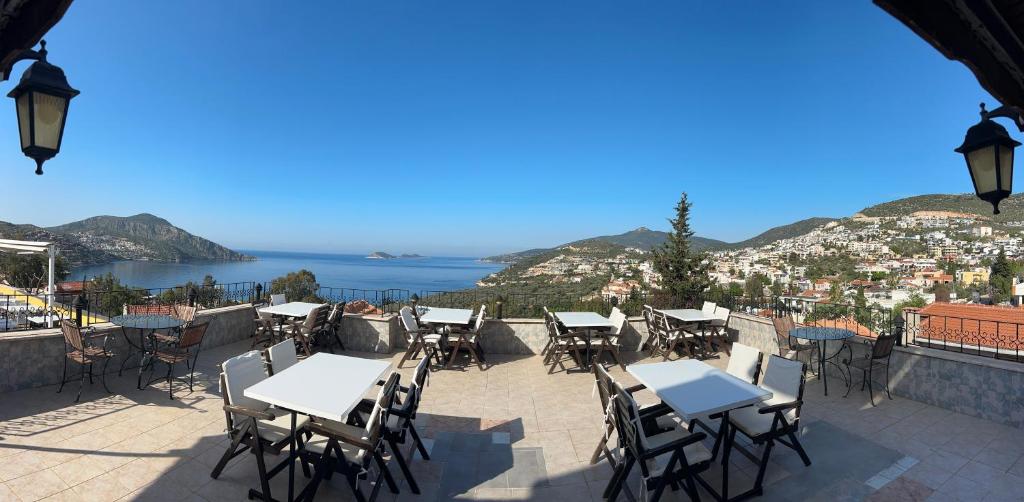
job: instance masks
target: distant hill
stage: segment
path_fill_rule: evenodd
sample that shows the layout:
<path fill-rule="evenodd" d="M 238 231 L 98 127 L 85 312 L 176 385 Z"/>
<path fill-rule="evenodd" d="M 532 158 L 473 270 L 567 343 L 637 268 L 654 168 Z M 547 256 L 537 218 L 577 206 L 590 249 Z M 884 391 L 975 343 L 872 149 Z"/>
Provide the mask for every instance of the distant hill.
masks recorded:
<path fill-rule="evenodd" d="M 118 260 L 144 260 L 174 262 L 201 261 L 242 261 L 254 259 L 186 231 L 157 216 L 145 213 L 129 217 L 98 216 L 54 227 L 43 228 L 32 225 L 18 225 L 0 222 L 0 236 L 7 238 L 55 241 L 62 254 L 73 266 L 105 263 Z"/>
<path fill-rule="evenodd" d="M 833 218 L 823 217 L 813 217 L 788 224 L 772 228 L 752 238 L 742 241 L 726 245 L 721 247 L 736 249 L 741 249 L 747 247 L 759 247 L 767 245 L 778 240 L 796 237 L 803 235 L 816 228 L 837 220 Z"/>
<path fill-rule="evenodd" d="M 932 194 L 909 197 L 879 204 L 863 209 L 859 214 L 870 217 L 882 217 L 905 216 L 920 211 L 934 211 L 963 213 L 981 216 L 994 222 L 1001 223 L 1012 221 L 1024 221 L 1024 194 L 1014 194 L 1000 203 L 1001 214 L 993 216 L 991 204 L 978 199 L 972 192 L 963 194 Z"/>

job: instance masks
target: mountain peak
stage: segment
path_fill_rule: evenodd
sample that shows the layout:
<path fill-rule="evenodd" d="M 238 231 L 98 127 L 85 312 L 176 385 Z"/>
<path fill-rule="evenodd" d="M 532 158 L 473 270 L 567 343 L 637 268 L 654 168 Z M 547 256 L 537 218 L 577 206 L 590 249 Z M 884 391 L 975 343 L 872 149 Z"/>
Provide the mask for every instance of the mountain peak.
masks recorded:
<path fill-rule="evenodd" d="M 650 232 L 652 231 L 648 228 L 644 226 L 641 226 L 632 231 L 633 232 Z"/>

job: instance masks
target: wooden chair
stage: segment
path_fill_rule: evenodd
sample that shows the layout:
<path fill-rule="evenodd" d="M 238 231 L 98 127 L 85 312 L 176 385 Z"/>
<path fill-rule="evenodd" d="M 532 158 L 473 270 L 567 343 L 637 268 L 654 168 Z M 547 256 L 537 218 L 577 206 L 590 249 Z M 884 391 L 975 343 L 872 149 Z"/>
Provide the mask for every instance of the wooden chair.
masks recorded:
<path fill-rule="evenodd" d="M 649 305 L 643 305 L 643 315 L 648 334 L 646 339 L 641 346 L 641 350 L 646 347 L 649 351 L 649 356 L 654 357 L 659 353 L 661 347 L 659 333 L 660 329 L 657 322 L 654 309 Z"/>
<path fill-rule="evenodd" d="M 267 364 L 268 374 L 272 376 L 298 363 L 298 357 L 295 344 L 292 340 L 286 340 L 268 348 L 264 353 Z"/>
<path fill-rule="evenodd" d="M 178 344 L 181 333 L 193 323 L 198 309 L 196 307 L 180 304 L 168 305 L 169 310 L 167 315 L 176 319 L 183 321 L 183 324 L 177 328 L 168 329 L 167 332 L 155 331 L 151 336 L 160 344 L 173 346 Z"/>
<path fill-rule="evenodd" d="M 210 323 L 203 323 L 190 326 L 184 329 L 176 344 L 172 346 L 158 347 L 153 354 L 153 358 L 166 364 L 167 368 L 166 377 L 170 399 L 173 399 L 173 368 L 178 363 L 184 362 L 190 371 L 188 380 L 190 393 L 193 391 L 194 375 L 196 363 L 201 349 L 201 344 Z"/>
<path fill-rule="evenodd" d="M 460 350 L 465 349 L 469 354 L 471 362 L 475 361 L 479 368 L 483 370 L 484 355 L 480 340 L 482 333 L 482 328 L 486 319 L 486 305 L 481 305 L 480 311 L 476 317 L 473 328 L 468 330 L 455 327 L 450 330 L 447 337 L 450 354 L 447 366 L 450 368 L 454 362 Z"/>
<path fill-rule="evenodd" d="M 592 343 L 592 351 L 594 351 L 594 361 L 600 361 L 602 354 L 606 353 L 611 356 L 612 360 L 625 371 L 625 365 L 621 362 L 620 353 L 620 338 L 624 329 L 627 324 L 627 316 L 617 307 L 613 307 L 609 319 L 613 325 L 612 330 L 595 333 L 594 337 L 598 343 Z"/>
<path fill-rule="evenodd" d="M 302 349 L 305 356 L 307 357 L 312 355 L 312 346 L 317 336 L 323 333 L 327 330 L 327 321 L 330 313 L 328 305 L 322 305 L 315 308 L 302 320 L 293 320 L 289 321 L 289 325 L 290 329 L 288 333 Z"/>
<path fill-rule="evenodd" d="M 799 419 L 805 380 L 806 366 L 803 362 L 787 359 L 781 356 L 772 355 L 769 359 L 761 387 L 772 392 L 773 397 L 755 406 L 741 408 L 731 411 L 729 417 L 730 422 L 729 437 L 726 441 L 722 462 L 727 466 L 730 450 L 734 448 L 759 466 L 753 489 L 748 494 L 759 495 L 762 490 L 763 481 L 770 454 L 776 441 L 796 451 L 805 465 L 810 466 L 811 462 L 795 434 L 799 431 Z M 735 438 L 738 432 L 747 436 L 754 445 L 765 445 L 760 459 L 745 449 L 735 445 Z M 724 499 L 728 494 L 722 493 Z"/>
<path fill-rule="evenodd" d="M 615 421 L 615 414 L 611 407 L 617 382 L 602 365 L 592 365 L 595 377 L 595 384 L 604 415 L 605 430 L 590 460 L 590 464 L 596 464 L 603 454 L 613 468 L 618 464 L 616 460 L 607 446 L 611 433 L 616 432 Z M 640 416 L 652 418 L 657 427 L 668 429 L 675 427 L 675 416 L 664 402 L 640 408 Z M 631 394 L 647 388 L 643 383 L 623 389 Z"/>
<path fill-rule="evenodd" d="M 408 345 L 407 350 L 396 367 L 400 368 L 408 359 L 417 357 L 422 350 L 425 358 L 435 357 L 439 365 L 443 365 L 444 346 L 443 348 L 444 339 L 441 334 L 434 333 L 428 328 L 420 327 L 416 320 L 411 307 L 405 306 L 400 309 L 400 319 L 402 327 L 405 332 Z"/>
<path fill-rule="evenodd" d="M 731 310 L 717 305 L 713 314 L 716 319 L 707 324 L 709 329 L 707 335 L 708 343 L 716 347 L 717 350 L 724 350 L 727 355 L 731 355 L 730 342 L 727 329 L 731 314 Z"/>
<path fill-rule="evenodd" d="M 546 306 L 542 306 L 542 316 L 545 327 L 550 322 L 554 321 L 554 317 Z M 546 356 L 551 348 L 553 343 L 553 339 L 549 335 L 548 341 L 542 349 L 540 354 Z"/>
<path fill-rule="evenodd" d="M 345 350 L 341 337 L 346 302 L 342 301 L 333 306 L 328 317 L 326 329 L 324 333 L 327 338 L 326 344 L 329 351 L 333 354 L 335 342 L 341 350 Z"/>
<path fill-rule="evenodd" d="M 677 348 L 682 348 L 688 357 L 694 357 L 696 353 L 693 349 L 700 343 L 696 335 L 690 332 L 686 326 L 672 326 L 669 322 L 668 317 L 663 313 L 659 311 L 654 311 L 655 321 L 658 331 L 659 341 L 663 348 L 663 360 L 667 361 Z"/>
<path fill-rule="evenodd" d="M 636 402 L 630 394 L 619 385 L 615 384 L 614 406 L 615 422 L 620 440 L 625 450 L 624 460 L 617 465 L 603 495 L 610 501 L 616 500 L 634 465 L 639 465 L 641 472 L 641 498 L 647 500 L 646 493 L 653 493 L 651 500 L 657 502 L 661 497 L 667 485 L 681 484 L 692 501 L 700 500 L 696 484 L 700 473 L 708 469 L 712 460 L 712 455 L 702 443 L 706 436 L 704 432 L 691 432 L 679 425 L 667 432 L 646 430 L 642 425 L 641 414 Z"/>
<path fill-rule="evenodd" d="M 272 314 L 260 312 L 260 306 L 253 304 L 253 313 L 254 333 L 251 348 L 255 348 L 257 344 L 261 344 L 265 347 L 275 344 L 277 340 L 281 338 L 281 328 L 279 323 L 277 323 Z"/>
<path fill-rule="evenodd" d="M 92 345 L 83 334 L 82 330 L 73 319 L 61 319 L 60 324 L 64 340 L 64 360 L 62 378 L 57 393 L 61 392 L 67 380 L 68 360 L 80 364 L 80 387 L 75 402 L 79 401 L 84 384 L 87 365 L 90 384 L 93 380 L 93 367 L 98 361 L 103 361 L 103 367 L 101 371 L 101 382 L 105 390 L 109 393 L 111 392 L 105 382 L 106 368 L 114 354 L 107 351 L 106 346 L 108 337 L 104 335 L 102 343 L 98 346 Z"/>
<path fill-rule="evenodd" d="M 288 455 L 288 447 L 292 439 L 292 432 L 290 424 L 290 412 L 272 407 L 267 403 L 244 396 L 245 389 L 267 378 L 266 368 L 259 351 L 250 351 L 221 363 L 220 384 L 224 402 L 224 409 L 228 435 L 231 443 L 211 473 L 211 477 L 216 479 L 230 460 L 247 451 L 253 452 L 256 460 L 261 491 L 249 489 L 249 497 L 272 501 L 270 482 L 271 478 L 289 466 L 293 459 L 287 457 L 277 465 L 267 470 L 264 454 L 279 455 Z M 308 430 L 309 418 L 300 414 L 296 419 L 296 438 L 300 451 L 304 444 L 304 440 L 310 437 Z M 304 473 L 309 476 L 309 465 L 304 460 L 302 464 Z"/>
<path fill-rule="evenodd" d="M 898 335 L 894 334 L 880 334 L 875 341 L 864 340 L 865 345 L 871 350 L 862 358 L 845 360 L 848 372 L 853 368 L 860 369 L 862 373 L 862 392 L 867 385 L 872 406 L 874 406 L 873 393 L 874 372 L 876 368 L 880 371 L 883 367 L 885 371 L 884 388 L 889 399 L 892 399 L 889 387 L 889 369 L 891 357 Z M 853 386 L 851 381 L 846 394 L 844 398 L 848 395 Z"/>
<path fill-rule="evenodd" d="M 270 306 L 274 306 L 283 304 L 287 302 L 285 294 L 270 294 Z"/>
<path fill-rule="evenodd" d="M 313 500 L 321 481 L 335 472 L 343 473 L 357 501 L 374 502 L 384 479 L 393 493 L 398 493 L 398 488 L 383 457 L 385 440 L 385 432 L 399 384 L 399 374 L 393 371 L 380 390 L 375 403 L 362 427 L 352 424 L 316 419 L 310 423 L 310 428 L 315 434 L 302 451 L 302 456 L 315 461 L 316 468 L 312 479 L 298 496 L 297 500 Z M 369 477 L 370 467 L 374 461 L 379 468 L 368 498 L 360 489 L 360 479 Z M 397 460 L 401 455 L 392 450 L 393 457 Z M 417 487 L 413 493 L 419 493 Z"/>
<path fill-rule="evenodd" d="M 763 353 L 758 349 L 739 343 L 733 343 L 733 350 L 726 369 L 726 373 L 730 374 L 742 380 L 750 383 L 756 386 L 760 373 L 760 367 L 763 361 Z"/>
<path fill-rule="evenodd" d="M 564 357 L 573 357 L 578 365 L 582 365 L 584 357 L 581 351 L 585 351 L 587 342 L 582 338 L 583 334 L 574 332 L 562 332 L 560 324 L 556 319 L 552 319 L 547 325 L 552 346 L 545 358 L 545 364 L 550 363 L 549 374 L 553 372 L 556 365 L 560 366 L 563 370 L 567 369 L 564 364 Z"/>

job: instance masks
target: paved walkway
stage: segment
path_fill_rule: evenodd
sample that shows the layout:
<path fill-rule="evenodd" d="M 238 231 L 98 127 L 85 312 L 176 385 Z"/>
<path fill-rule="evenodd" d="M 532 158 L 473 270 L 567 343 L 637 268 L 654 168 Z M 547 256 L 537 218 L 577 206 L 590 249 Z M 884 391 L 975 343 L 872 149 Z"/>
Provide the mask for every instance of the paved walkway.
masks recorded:
<path fill-rule="evenodd" d="M 227 446 L 223 416 L 214 371 L 217 362 L 248 349 L 246 343 L 204 351 L 200 359 L 198 385 L 191 395 L 183 384 L 175 384 L 179 400 L 169 401 L 163 383 L 138 392 L 132 377 L 112 378 L 109 386 L 118 394 L 106 395 L 98 383 L 86 387 L 81 404 L 73 404 L 74 384 L 58 395 L 54 386 L 0 395 L 0 501 L 71 500 L 89 501 L 148 500 L 241 501 L 257 483 L 252 455 L 236 457 L 217 481 L 208 474 Z M 417 455 L 411 465 L 424 493 L 414 497 L 403 484 L 398 497 L 383 489 L 379 500 L 557 500 L 561 502 L 598 500 L 611 472 L 606 463 L 591 466 L 588 462 L 600 434 L 601 412 L 589 374 L 548 374 L 539 357 L 491 356 L 485 372 L 471 366 L 432 373 L 417 423 L 431 449 L 432 461 L 424 461 Z M 802 440 L 814 464 L 805 468 L 788 448 L 774 449 L 763 500 L 1024 500 L 1024 432 L 905 399 L 881 400 L 878 407 L 869 406 L 866 394 L 855 391 L 845 400 L 838 391 L 824 398 L 820 385 L 811 380 L 806 388 Z M 735 491 L 749 487 L 755 467 L 738 454 L 730 478 Z M 351 500 L 349 490 L 336 478 L 318 493 L 322 500 Z M 275 494 L 282 498 L 287 480 L 281 475 L 271 483 Z M 716 484 L 721 468 L 715 467 L 705 477 Z M 664 500 L 686 500 L 682 493 L 668 492 Z M 653 394 L 640 392 L 641 401 L 655 402 Z M 630 377 L 617 368 L 612 373 L 631 383 Z M 407 380 L 414 364 L 407 364 L 402 377 Z M 396 360 L 398 356 L 358 355 Z M 724 367 L 724 358 L 711 363 Z"/>

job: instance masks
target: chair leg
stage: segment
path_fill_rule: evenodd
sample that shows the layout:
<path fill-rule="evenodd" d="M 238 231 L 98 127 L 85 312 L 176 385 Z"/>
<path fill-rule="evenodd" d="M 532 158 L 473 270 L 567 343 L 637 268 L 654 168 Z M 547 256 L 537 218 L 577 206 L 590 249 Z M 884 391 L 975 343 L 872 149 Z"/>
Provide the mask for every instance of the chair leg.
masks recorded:
<path fill-rule="evenodd" d="M 795 433 L 792 430 L 788 435 L 793 449 L 796 450 L 801 459 L 806 466 L 811 466 L 811 461 L 806 452 L 799 441 Z"/>
<path fill-rule="evenodd" d="M 429 461 L 430 459 L 429 455 L 423 443 L 414 427 L 414 425 L 410 420 L 408 427 L 409 432 L 412 437 L 415 444 L 416 448 L 410 455 L 410 461 L 414 458 L 415 451 L 419 451 L 424 460 Z"/>
<path fill-rule="evenodd" d="M 451 350 L 451 352 L 446 368 L 451 368 L 454 363 L 457 356 L 461 347 L 461 341 L 456 341 L 454 345 Z"/>
<path fill-rule="evenodd" d="M 890 365 L 886 364 L 885 379 L 885 389 L 887 396 L 891 401 L 893 399 L 892 398 L 889 387 L 889 366 Z"/>
<path fill-rule="evenodd" d="M 867 383 L 869 394 L 869 398 L 871 402 L 872 406 L 876 406 L 873 400 L 873 364 L 867 371 Z"/>
<path fill-rule="evenodd" d="M 101 382 L 103 386 L 107 393 L 112 393 L 108 387 L 105 380 L 105 376 L 107 371 L 107 367 L 110 360 L 110 356 L 105 359 L 101 376 Z"/>
<path fill-rule="evenodd" d="M 247 433 L 246 431 L 239 431 L 235 436 L 229 446 L 216 465 L 211 473 L 211 478 L 217 479 L 230 460 L 239 454 L 245 451 L 249 448 L 248 445 L 243 445 L 242 450 L 236 450 L 241 443 Z"/>
<path fill-rule="evenodd" d="M 65 355 L 64 361 L 62 375 L 61 383 L 60 384 L 57 393 L 61 392 L 63 387 L 66 382 L 67 372 L 67 363 L 68 359 Z"/>
<path fill-rule="evenodd" d="M 391 492 L 396 494 L 399 493 L 397 485 L 388 468 L 386 463 L 381 456 L 379 451 L 376 451 L 372 454 L 380 469 Z"/>
<path fill-rule="evenodd" d="M 763 482 L 767 467 L 771 451 L 774 445 L 774 441 L 769 439 L 764 446 L 764 450 L 755 481 L 753 490 L 755 494 L 760 494 L 762 489 Z"/>
<path fill-rule="evenodd" d="M 609 423 L 605 425 L 605 431 L 600 440 L 591 457 L 590 462 L 591 465 L 596 464 L 600 459 L 600 455 L 604 454 L 613 468 L 614 468 L 616 463 L 609 453 L 611 452 L 607 449 L 608 435 L 613 431 L 614 427 Z"/>
<path fill-rule="evenodd" d="M 168 368 L 166 377 L 168 388 L 169 393 L 169 397 L 172 401 L 174 399 L 173 394 L 173 364 L 169 363 L 167 364 Z"/>
<path fill-rule="evenodd" d="M 85 363 L 81 365 L 80 387 L 77 395 L 76 396 L 75 402 L 79 401 L 84 386 L 85 378 Z"/>
<path fill-rule="evenodd" d="M 391 453 L 399 465 L 400 469 L 408 482 L 410 489 L 414 494 L 420 494 L 420 490 L 398 446 L 392 438 L 388 438 L 388 443 L 391 449 Z"/>
<path fill-rule="evenodd" d="M 93 364 L 91 361 L 88 366 L 88 373 L 89 381 L 90 385 L 94 384 L 93 377 Z"/>
<path fill-rule="evenodd" d="M 413 353 L 413 351 L 417 349 L 418 343 L 419 342 L 413 341 L 408 348 L 406 352 L 400 360 L 396 367 L 401 368 L 404 363 L 409 360 Z"/>
<path fill-rule="evenodd" d="M 636 461 L 630 454 L 626 460 L 620 464 L 621 470 L 618 474 L 618 476 L 613 475 L 612 479 L 610 479 L 605 491 L 606 498 L 611 502 L 615 501 L 622 487 L 628 478 L 628 475 L 631 470 L 633 465 Z"/>

